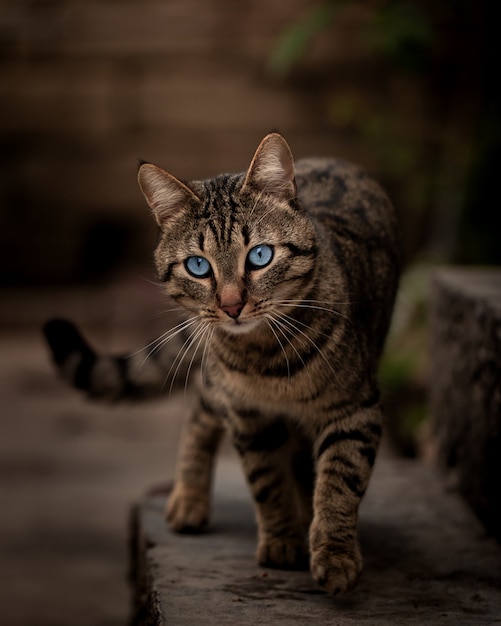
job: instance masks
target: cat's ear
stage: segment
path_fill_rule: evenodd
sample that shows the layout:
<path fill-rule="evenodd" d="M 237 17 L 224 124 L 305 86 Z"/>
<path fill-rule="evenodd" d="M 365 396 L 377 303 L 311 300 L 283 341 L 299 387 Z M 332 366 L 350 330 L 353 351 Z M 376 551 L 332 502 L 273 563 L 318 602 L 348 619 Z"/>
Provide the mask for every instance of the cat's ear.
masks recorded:
<path fill-rule="evenodd" d="M 159 225 L 161 225 L 189 203 L 200 201 L 197 195 L 183 183 L 169 173 L 154 165 L 149 163 L 142 163 L 139 168 L 138 173 L 138 181 L 140 188 L 152 210 L 154 216 Z"/>
<path fill-rule="evenodd" d="M 271 133 L 262 140 L 255 153 L 246 175 L 243 188 L 249 187 L 279 196 L 284 199 L 290 200 L 296 196 L 296 184 L 294 174 L 294 163 L 292 153 L 285 139 L 279 133 Z"/>

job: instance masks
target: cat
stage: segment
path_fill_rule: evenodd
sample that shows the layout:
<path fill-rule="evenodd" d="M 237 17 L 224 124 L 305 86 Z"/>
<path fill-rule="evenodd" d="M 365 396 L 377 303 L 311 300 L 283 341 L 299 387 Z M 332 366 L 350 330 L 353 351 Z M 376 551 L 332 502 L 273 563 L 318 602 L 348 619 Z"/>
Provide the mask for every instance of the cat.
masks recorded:
<path fill-rule="evenodd" d="M 189 419 L 179 456 L 174 486 L 165 509 L 168 522 L 175 532 L 200 531 L 208 524 L 213 463 L 223 432 L 227 430 L 239 455 L 255 505 L 258 532 L 256 561 L 263 566 L 282 568 L 309 568 L 314 579 L 332 595 L 353 588 L 363 567 L 357 531 L 358 508 L 368 484 L 382 432 L 383 418 L 377 379 L 378 362 L 390 322 L 400 272 L 400 238 L 394 208 L 382 188 L 357 166 L 328 158 L 308 158 L 294 162 L 290 147 L 279 133 L 270 133 L 261 141 L 246 173 L 221 175 L 211 180 L 183 182 L 153 164 L 141 162 L 137 180 L 161 232 L 154 260 L 166 293 L 189 313 L 186 320 L 160 340 L 177 342 L 174 352 L 162 347 L 170 365 L 169 378 L 186 374 L 197 358 L 203 375 L 197 407 Z M 159 356 L 154 356 L 141 368 L 144 357 L 117 358 L 97 356 L 72 324 L 58 319 L 48 323 L 45 330 L 56 364 L 73 384 L 95 395 L 136 396 L 160 386 L 167 377 Z"/>

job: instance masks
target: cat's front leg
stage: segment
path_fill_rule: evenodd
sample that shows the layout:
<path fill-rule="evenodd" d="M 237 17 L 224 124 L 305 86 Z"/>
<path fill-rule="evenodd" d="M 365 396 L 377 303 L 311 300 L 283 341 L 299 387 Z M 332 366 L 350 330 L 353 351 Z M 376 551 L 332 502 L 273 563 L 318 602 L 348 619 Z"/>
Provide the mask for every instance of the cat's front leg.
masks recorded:
<path fill-rule="evenodd" d="M 306 530 L 303 526 L 299 508 L 298 496 L 294 482 L 291 465 L 291 435 L 285 421 L 276 419 L 248 429 L 245 424 L 240 424 L 233 432 L 234 444 L 241 457 L 243 468 L 254 499 L 258 530 L 257 561 L 261 566 L 289 569 L 307 569 L 308 563 L 306 541 Z"/>
<path fill-rule="evenodd" d="M 382 415 L 379 406 L 363 409 L 350 418 L 339 423 L 334 422 L 324 429 L 318 438 L 315 446 L 317 469 L 317 476 L 314 495 L 314 515 L 310 530 L 310 568 L 314 579 L 329 592 L 334 594 L 351 589 L 356 583 L 363 564 L 357 533 L 358 507 L 368 484 L 381 434 Z"/>
<path fill-rule="evenodd" d="M 171 528 L 177 532 L 194 532 L 202 530 L 207 524 L 209 519 L 211 490 L 214 458 L 223 433 L 223 428 L 221 420 L 218 415 L 201 402 L 199 406 L 193 413 L 186 426 L 177 466 L 175 483 L 167 503 L 166 516 Z"/>

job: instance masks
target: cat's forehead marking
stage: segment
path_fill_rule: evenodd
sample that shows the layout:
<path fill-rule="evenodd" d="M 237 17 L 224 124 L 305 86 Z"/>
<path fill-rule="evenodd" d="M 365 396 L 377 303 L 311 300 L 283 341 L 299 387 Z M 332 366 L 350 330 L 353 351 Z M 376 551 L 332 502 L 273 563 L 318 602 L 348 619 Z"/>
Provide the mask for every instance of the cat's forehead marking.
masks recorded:
<path fill-rule="evenodd" d="M 204 234 L 204 238 L 211 236 L 217 246 L 222 247 L 228 247 L 233 243 L 235 226 L 239 220 L 241 208 L 236 191 L 241 185 L 241 175 L 223 175 L 213 180 L 203 182 L 203 199 L 200 216 L 200 225 Z"/>
<path fill-rule="evenodd" d="M 247 223 L 243 223 L 241 230 L 241 234 L 244 242 L 245 247 L 246 245 L 247 247 L 250 241 L 250 236 L 249 227 Z"/>
<path fill-rule="evenodd" d="M 222 264 L 233 262 L 247 250 L 249 246 L 265 243 L 275 244 L 291 227 L 291 216 L 292 210 L 288 203 L 263 193 L 251 194 L 241 194 L 242 174 L 222 175 L 214 179 L 201 182 L 199 194 L 202 200 L 194 219 L 192 232 L 188 234 L 191 242 L 191 248 L 210 256 Z"/>
<path fill-rule="evenodd" d="M 222 261 L 236 256 L 247 247 L 246 239 L 242 233 L 242 227 L 231 220 L 222 218 L 218 218 L 217 222 L 210 219 L 200 224 L 200 232 L 198 235 L 198 244 L 200 251 Z"/>

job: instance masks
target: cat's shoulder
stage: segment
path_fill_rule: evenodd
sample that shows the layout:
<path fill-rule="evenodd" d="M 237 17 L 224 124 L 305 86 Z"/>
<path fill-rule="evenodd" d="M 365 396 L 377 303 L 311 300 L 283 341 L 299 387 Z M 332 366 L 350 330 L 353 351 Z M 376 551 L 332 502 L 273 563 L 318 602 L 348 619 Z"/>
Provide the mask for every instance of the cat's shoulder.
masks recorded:
<path fill-rule="evenodd" d="M 295 173 L 299 198 L 308 202 L 313 198 L 329 198 L 334 194 L 339 201 L 342 196 L 349 197 L 369 193 L 373 196 L 382 198 L 387 196 L 380 186 L 366 170 L 360 166 L 342 159 L 323 157 L 307 157 L 295 162 Z"/>
<path fill-rule="evenodd" d="M 324 157 L 308 157 L 297 160 L 295 164 L 295 173 L 297 178 L 304 178 L 310 182 L 324 182 L 329 179 L 336 179 L 351 180 L 354 184 L 367 180 L 371 178 L 367 172 L 363 168 L 358 165 L 343 159 Z"/>

